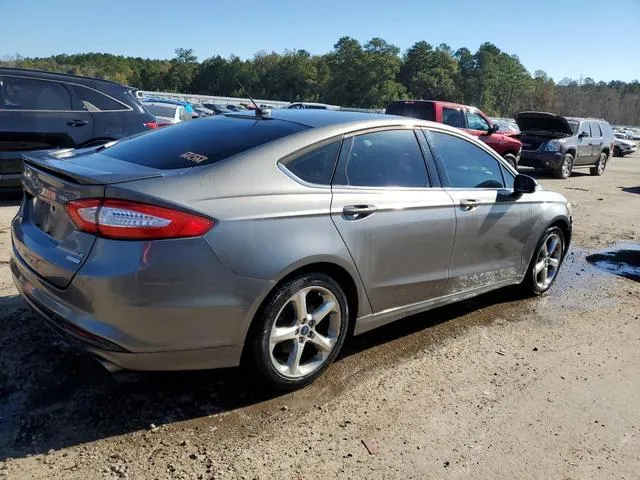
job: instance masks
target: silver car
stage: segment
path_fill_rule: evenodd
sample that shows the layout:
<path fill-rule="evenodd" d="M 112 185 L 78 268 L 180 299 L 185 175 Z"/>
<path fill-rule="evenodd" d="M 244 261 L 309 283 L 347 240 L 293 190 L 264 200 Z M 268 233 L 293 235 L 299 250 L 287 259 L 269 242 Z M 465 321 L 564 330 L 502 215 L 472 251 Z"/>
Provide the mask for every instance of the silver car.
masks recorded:
<path fill-rule="evenodd" d="M 555 280 L 571 238 L 572 220 L 570 206 L 562 195 L 541 189 L 532 178 L 518 174 L 486 145 L 455 128 L 411 118 L 347 112 L 281 109 L 212 117 L 159 130 L 97 148 L 25 155 L 24 201 L 12 225 L 13 256 L 10 263 L 15 283 L 22 296 L 53 328 L 97 357 L 108 369 L 166 370 L 232 367 L 248 360 L 268 385 L 282 389 L 301 387 L 317 378 L 337 355 L 346 338 L 416 313 L 517 283 L 534 295 L 544 293 Z"/>

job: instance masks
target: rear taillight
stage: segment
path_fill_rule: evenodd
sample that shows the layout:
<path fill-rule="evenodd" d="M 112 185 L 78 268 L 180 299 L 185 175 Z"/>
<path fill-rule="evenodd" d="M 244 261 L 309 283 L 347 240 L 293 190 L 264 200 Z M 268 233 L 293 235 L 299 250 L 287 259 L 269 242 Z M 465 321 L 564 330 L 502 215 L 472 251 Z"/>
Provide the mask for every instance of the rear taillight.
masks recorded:
<path fill-rule="evenodd" d="M 113 239 L 138 240 L 164 239 L 192 237 L 203 235 L 213 227 L 214 221 L 210 219 L 180 211 L 148 204 L 112 199 L 82 199 L 66 203 L 66 209 L 69 216 L 77 228 L 82 231 Z"/>
<path fill-rule="evenodd" d="M 159 127 L 159 126 L 157 121 L 152 121 L 148 122 L 144 122 L 144 126 L 150 129 L 155 129 Z"/>

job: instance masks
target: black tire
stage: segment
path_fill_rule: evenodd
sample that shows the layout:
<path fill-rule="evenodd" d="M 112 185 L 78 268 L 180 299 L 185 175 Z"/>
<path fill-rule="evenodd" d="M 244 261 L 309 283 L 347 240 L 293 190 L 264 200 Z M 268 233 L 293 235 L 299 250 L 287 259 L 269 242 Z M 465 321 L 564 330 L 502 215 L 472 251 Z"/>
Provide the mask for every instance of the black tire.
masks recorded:
<path fill-rule="evenodd" d="M 604 173 L 606 166 L 607 160 L 608 158 L 606 153 L 602 152 L 599 157 L 595 167 L 590 168 L 590 174 L 594 176 L 600 176 Z"/>
<path fill-rule="evenodd" d="M 256 371 L 267 388 L 280 391 L 288 391 L 303 387 L 311 383 L 325 371 L 339 353 L 343 345 L 349 329 L 349 314 L 347 297 L 338 283 L 328 275 L 319 273 L 309 273 L 287 281 L 278 287 L 268 298 L 254 320 L 256 324 L 249 342 Z M 291 301 L 294 295 L 308 287 L 322 289 L 330 292 L 338 302 L 336 308 L 340 314 L 338 320 L 329 313 L 313 327 L 320 327 L 323 322 L 336 322 L 339 326 L 339 332 L 334 336 L 322 333 L 327 338 L 331 338 L 335 343 L 318 368 L 309 373 L 293 378 L 278 370 L 274 362 L 276 349 L 282 348 L 290 360 L 293 355 L 292 350 L 299 348 L 298 342 L 302 345 L 302 351 L 307 350 L 310 354 L 317 350 L 316 355 L 321 355 L 320 351 L 315 345 L 315 340 L 311 338 L 321 332 L 306 333 L 305 343 L 299 338 L 279 342 L 274 349 L 271 345 L 271 331 L 287 309 L 292 308 L 295 318 L 295 306 Z M 295 331 L 297 335 L 304 335 L 301 328 Z M 307 349 L 306 340 L 313 349 Z M 299 366 L 304 366 L 301 357 Z M 313 289 L 306 297 L 314 294 Z M 312 325 L 310 320 L 306 325 Z"/>
<path fill-rule="evenodd" d="M 562 163 L 558 168 L 553 171 L 555 176 L 558 178 L 565 179 L 569 178 L 571 175 L 573 167 L 574 159 L 573 155 L 569 153 L 564 155 Z"/>
<path fill-rule="evenodd" d="M 559 227 L 554 226 L 547 229 L 542 236 L 536 246 L 526 273 L 521 285 L 526 294 L 536 296 L 542 295 L 548 291 L 555 281 L 564 259 L 566 246 L 564 234 Z M 549 239 L 555 235 L 560 239 L 560 252 L 559 263 L 553 277 L 548 285 L 541 286 L 537 280 L 537 276 L 535 269 L 542 249 Z"/>
<path fill-rule="evenodd" d="M 616 157 L 623 157 L 623 156 L 619 147 L 615 146 L 613 156 Z"/>
<path fill-rule="evenodd" d="M 517 157 L 514 155 L 510 153 L 506 153 L 503 158 L 515 169 L 517 170 Z"/>

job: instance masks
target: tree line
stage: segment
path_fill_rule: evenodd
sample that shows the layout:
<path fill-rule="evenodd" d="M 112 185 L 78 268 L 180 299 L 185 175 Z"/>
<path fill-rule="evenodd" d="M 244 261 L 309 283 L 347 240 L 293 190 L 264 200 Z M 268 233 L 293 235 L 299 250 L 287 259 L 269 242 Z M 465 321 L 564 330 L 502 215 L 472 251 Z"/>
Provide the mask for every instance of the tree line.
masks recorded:
<path fill-rule="evenodd" d="M 225 58 L 218 55 L 199 62 L 191 49 L 177 48 L 173 59 L 162 60 L 97 53 L 59 55 L 43 58 L 26 58 L 18 56 L 0 65 L 49 70 L 105 78 L 147 90 L 225 96 L 245 96 L 238 84 L 236 77 L 255 98 L 291 101 L 316 101 L 349 107 L 382 108 L 394 99 L 438 99 L 477 106 L 489 115 L 509 117 L 522 110 L 538 110 L 570 115 L 603 118 L 614 124 L 640 125 L 640 81 L 595 82 L 592 78 L 554 80 L 543 71 L 528 72 L 517 56 L 503 51 L 491 43 L 483 43 L 475 53 L 466 48 L 454 50 L 445 43 L 435 47 L 424 41 L 417 42 L 403 54 L 397 47 L 380 38 L 374 38 L 363 44 L 350 37 L 342 37 L 331 51 L 322 55 L 312 55 L 304 50 L 292 50 L 281 53 L 260 51 L 251 59 L 243 60 L 236 56 Z"/>

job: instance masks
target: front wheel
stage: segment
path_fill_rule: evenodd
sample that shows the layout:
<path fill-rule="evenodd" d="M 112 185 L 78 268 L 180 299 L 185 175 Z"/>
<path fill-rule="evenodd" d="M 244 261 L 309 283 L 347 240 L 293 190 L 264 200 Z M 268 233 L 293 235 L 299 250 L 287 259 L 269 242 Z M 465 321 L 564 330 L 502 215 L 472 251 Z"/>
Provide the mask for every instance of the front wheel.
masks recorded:
<path fill-rule="evenodd" d="M 573 169 L 574 157 L 569 153 L 564 155 L 561 165 L 554 171 L 556 178 L 566 179 L 570 177 Z"/>
<path fill-rule="evenodd" d="M 274 292 L 256 320 L 259 324 L 252 342 L 253 358 L 260 376 L 270 388 L 278 390 L 290 390 L 302 387 L 312 382 L 325 371 L 338 354 L 344 342 L 348 329 L 349 321 L 348 302 L 345 294 L 339 285 L 330 277 L 324 274 L 310 273 L 288 281 Z"/>
<path fill-rule="evenodd" d="M 545 231 L 536 248 L 522 285 L 527 293 L 535 295 L 543 295 L 551 286 L 556 278 L 562 263 L 564 256 L 565 242 L 564 235 L 561 229 L 557 227 L 551 227 Z"/>
<path fill-rule="evenodd" d="M 517 159 L 515 155 L 508 153 L 510 154 L 505 154 L 503 158 L 515 169 L 517 170 Z"/>
<path fill-rule="evenodd" d="M 591 175 L 597 176 L 601 176 L 605 170 L 606 166 L 607 159 L 607 155 L 605 153 L 601 153 L 598 159 L 598 161 L 595 167 L 590 168 L 590 171 Z"/>

